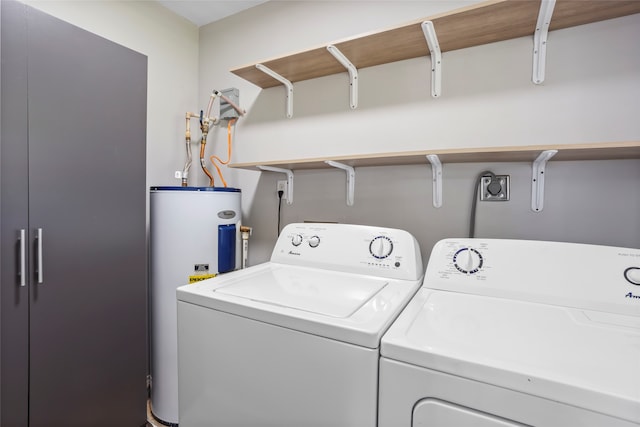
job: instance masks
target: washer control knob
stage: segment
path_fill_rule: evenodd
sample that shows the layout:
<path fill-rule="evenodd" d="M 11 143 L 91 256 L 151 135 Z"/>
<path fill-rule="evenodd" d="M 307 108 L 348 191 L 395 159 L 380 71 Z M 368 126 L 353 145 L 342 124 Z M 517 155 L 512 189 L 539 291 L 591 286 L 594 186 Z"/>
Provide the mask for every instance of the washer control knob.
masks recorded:
<path fill-rule="evenodd" d="M 624 272 L 624 276 L 627 281 L 634 285 L 639 285 L 640 287 L 640 267 L 628 267 Z"/>
<path fill-rule="evenodd" d="M 320 238 L 317 236 L 312 236 L 308 241 L 310 247 L 314 248 L 318 246 L 320 243 Z"/>
<path fill-rule="evenodd" d="M 384 259 L 391 255 L 393 251 L 393 243 L 391 239 L 385 236 L 378 236 L 373 239 L 370 243 L 369 248 L 371 255 L 378 259 Z"/>
<path fill-rule="evenodd" d="M 458 250 L 453 257 L 453 263 L 456 269 L 461 272 L 465 274 L 473 274 L 478 272 L 483 265 L 483 258 L 479 251 L 475 249 L 466 247 Z"/>
<path fill-rule="evenodd" d="M 302 235 L 298 234 L 294 234 L 292 238 L 292 241 L 291 241 L 294 246 L 298 246 L 302 243 L 303 239 Z"/>

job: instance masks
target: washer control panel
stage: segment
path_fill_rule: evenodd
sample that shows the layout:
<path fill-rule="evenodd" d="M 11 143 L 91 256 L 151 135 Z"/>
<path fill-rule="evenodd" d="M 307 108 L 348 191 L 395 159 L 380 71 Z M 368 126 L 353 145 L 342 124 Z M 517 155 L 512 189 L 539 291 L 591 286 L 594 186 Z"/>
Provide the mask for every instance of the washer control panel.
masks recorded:
<path fill-rule="evenodd" d="M 302 244 L 303 240 L 303 236 L 299 234 L 294 234 L 291 239 L 291 242 L 294 247 L 296 247 Z"/>
<path fill-rule="evenodd" d="M 625 279 L 630 283 L 637 286 L 640 286 L 640 267 L 630 267 L 625 270 L 624 275 Z"/>
<path fill-rule="evenodd" d="M 547 303 L 585 308 L 607 312 L 640 316 L 640 249 L 557 242 L 492 239 L 443 239 L 434 246 L 425 275 L 424 286 L 430 288 Z"/>
<path fill-rule="evenodd" d="M 477 249 L 470 247 L 465 247 L 456 251 L 453 257 L 453 264 L 457 270 L 465 274 L 473 274 L 478 272 L 482 268 L 484 261 L 482 254 Z"/>
<path fill-rule="evenodd" d="M 321 241 L 320 237 L 316 235 L 310 236 L 304 236 L 301 234 L 294 233 L 291 237 L 291 243 L 293 247 L 297 247 L 301 245 L 306 242 L 310 248 L 314 248 L 318 247 Z"/>
<path fill-rule="evenodd" d="M 416 280 L 423 276 L 421 253 L 416 239 L 409 233 L 403 230 L 351 224 L 298 223 L 288 225 L 282 230 L 271 257 L 271 261 L 275 262 L 325 268 L 341 271 L 412 280 Z"/>
<path fill-rule="evenodd" d="M 393 250 L 393 242 L 391 238 L 384 235 L 380 235 L 372 239 L 369 245 L 369 251 L 371 255 L 375 258 L 382 260 L 388 258 L 392 254 Z"/>

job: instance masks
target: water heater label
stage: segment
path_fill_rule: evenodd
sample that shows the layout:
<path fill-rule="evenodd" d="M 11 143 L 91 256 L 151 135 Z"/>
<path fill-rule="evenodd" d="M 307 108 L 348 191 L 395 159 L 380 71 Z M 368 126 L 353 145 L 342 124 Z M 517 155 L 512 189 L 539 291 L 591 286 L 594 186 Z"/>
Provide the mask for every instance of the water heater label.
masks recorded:
<path fill-rule="evenodd" d="M 195 264 L 194 267 L 194 272 L 199 273 L 208 273 L 209 271 L 209 264 Z"/>
<path fill-rule="evenodd" d="M 191 284 L 211 278 L 216 276 L 216 274 L 209 274 L 209 264 L 194 264 L 194 270 L 195 274 L 190 276 L 189 277 L 189 284 Z"/>
<path fill-rule="evenodd" d="M 219 212 L 218 213 L 218 217 L 222 219 L 231 219 L 235 217 L 236 216 L 236 212 L 231 210 L 224 210 Z"/>
<path fill-rule="evenodd" d="M 200 275 L 195 275 L 189 276 L 189 284 L 192 284 L 198 282 L 215 277 L 217 275 L 215 274 L 202 274 Z"/>

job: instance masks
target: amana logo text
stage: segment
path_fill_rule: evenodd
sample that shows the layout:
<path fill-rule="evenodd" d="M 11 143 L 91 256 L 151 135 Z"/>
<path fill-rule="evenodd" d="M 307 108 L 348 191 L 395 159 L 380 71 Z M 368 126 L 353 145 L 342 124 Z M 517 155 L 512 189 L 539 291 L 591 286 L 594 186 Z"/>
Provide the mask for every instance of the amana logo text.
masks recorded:
<path fill-rule="evenodd" d="M 626 294 L 625 297 L 626 298 L 640 299 L 640 295 L 635 295 L 631 292 L 630 292 Z"/>

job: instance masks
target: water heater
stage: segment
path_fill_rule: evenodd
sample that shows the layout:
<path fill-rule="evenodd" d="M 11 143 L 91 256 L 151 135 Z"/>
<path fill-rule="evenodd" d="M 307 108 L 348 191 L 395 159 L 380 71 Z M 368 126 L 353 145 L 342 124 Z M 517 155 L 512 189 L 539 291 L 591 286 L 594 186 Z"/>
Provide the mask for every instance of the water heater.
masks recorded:
<path fill-rule="evenodd" d="M 240 268 L 241 258 L 241 194 L 239 189 L 216 187 L 150 187 L 150 271 L 151 407 L 153 415 L 167 425 L 178 425 L 178 388 L 176 287 L 202 280 Z"/>

